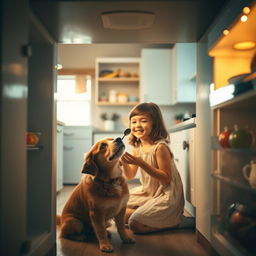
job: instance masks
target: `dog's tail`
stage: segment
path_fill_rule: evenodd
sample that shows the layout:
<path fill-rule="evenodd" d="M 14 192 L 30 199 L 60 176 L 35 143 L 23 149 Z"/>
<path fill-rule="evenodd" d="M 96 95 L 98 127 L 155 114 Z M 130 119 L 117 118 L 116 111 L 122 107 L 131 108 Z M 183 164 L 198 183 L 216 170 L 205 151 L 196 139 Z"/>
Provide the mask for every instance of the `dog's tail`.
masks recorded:
<path fill-rule="evenodd" d="M 62 216 L 58 215 L 56 217 L 56 224 L 58 227 L 61 223 L 61 217 Z"/>

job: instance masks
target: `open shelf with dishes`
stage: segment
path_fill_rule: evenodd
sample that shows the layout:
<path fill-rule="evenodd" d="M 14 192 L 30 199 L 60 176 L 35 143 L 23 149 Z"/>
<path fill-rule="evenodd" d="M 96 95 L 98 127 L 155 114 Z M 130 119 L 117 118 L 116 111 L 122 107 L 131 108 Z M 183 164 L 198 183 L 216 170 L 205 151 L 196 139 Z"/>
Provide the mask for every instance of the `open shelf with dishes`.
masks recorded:
<path fill-rule="evenodd" d="M 117 82 L 128 82 L 126 83 L 135 82 L 139 82 L 139 78 L 135 77 L 136 78 L 130 77 L 126 77 L 128 78 L 124 77 L 108 78 L 103 78 L 105 77 L 101 78 L 101 76 L 98 80 L 98 82 L 108 82 L 112 83 L 112 82 L 114 83 L 115 82 L 119 83 Z"/>
<path fill-rule="evenodd" d="M 209 56 L 214 57 L 213 66 L 213 83 L 214 87 L 211 88 L 210 100 L 212 111 L 213 122 L 212 137 L 212 152 L 213 160 L 212 164 L 213 196 L 213 208 L 211 226 L 211 237 L 212 245 L 220 255 L 255 255 L 256 251 L 255 240 L 256 242 L 256 203 L 255 199 L 256 191 L 256 121 L 255 117 L 256 101 L 256 73 L 255 50 L 256 44 L 251 48 L 240 50 L 236 49 L 238 43 L 242 41 L 256 41 L 256 28 L 253 23 L 256 16 L 256 4 L 248 5 L 249 11 L 245 12 L 245 4 L 237 3 L 228 7 L 232 9 L 241 11 L 232 22 L 224 15 L 220 19 L 220 23 L 215 26 L 209 36 Z M 240 19 L 244 14 L 247 18 L 247 22 L 244 22 Z"/>
<path fill-rule="evenodd" d="M 140 58 L 135 58 L 131 57 L 123 58 L 116 57 L 114 58 L 96 58 L 96 76 L 95 80 L 96 90 L 96 104 L 100 106 L 131 106 L 137 104 L 140 100 Z"/>

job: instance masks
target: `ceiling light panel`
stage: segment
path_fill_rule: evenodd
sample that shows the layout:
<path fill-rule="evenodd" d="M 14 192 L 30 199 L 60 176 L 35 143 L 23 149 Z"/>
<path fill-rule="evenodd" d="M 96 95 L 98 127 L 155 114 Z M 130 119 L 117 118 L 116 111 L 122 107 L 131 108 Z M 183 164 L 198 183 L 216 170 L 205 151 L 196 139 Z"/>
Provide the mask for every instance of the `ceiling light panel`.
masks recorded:
<path fill-rule="evenodd" d="M 155 14 L 150 12 L 136 11 L 113 11 L 115 12 L 110 12 L 102 13 L 101 16 L 104 28 L 108 29 L 125 30 L 134 30 L 147 29 L 152 27 L 155 19 Z"/>

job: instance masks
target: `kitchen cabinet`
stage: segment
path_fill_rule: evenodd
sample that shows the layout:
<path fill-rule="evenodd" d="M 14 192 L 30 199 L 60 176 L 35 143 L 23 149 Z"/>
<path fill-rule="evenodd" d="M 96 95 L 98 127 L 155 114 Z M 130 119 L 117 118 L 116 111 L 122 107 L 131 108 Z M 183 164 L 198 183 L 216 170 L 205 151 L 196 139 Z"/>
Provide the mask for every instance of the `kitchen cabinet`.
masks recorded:
<path fill-rule="evenodd" d="M 59 192 L 63 187 L 63 139 L 64 141 L 63 134 L 63 125 L 59 124 L 57 126 L 57 159 L 56 163 L 57 173 L 56 178 L 57 182 L 56 187 L 57 192 Z"/>
<path fill-rule="evenodd" d="M 159 105 L 172 105 L 172 86 L 173 55 L 173 51 L 170 49 L 153 49 L 143 48 L 141 54 L 142 61 L 141 68 L 141 101 L 146 102 L 153 102 Z"/>
<path fill-rule="evenodd" d="M 89 151 L 92 145 L 92 127 L 88 126 L 64 126 L 64 155 L 63 178 L 63 184 L 78 184 L 82 176 L 81 169 L 83 164 L 85 152 L 86 153 Z"/>
<path fill-rule="evenodd" d="M 256 4 L 248 6 L 252 9 L 248 15 L 248 22 L 239 21 L 246 3 L 238 2 L 234 5 L 228 5 L 231 14 L 234 7 L 236 11 L 240 10 L 239 15 L 231 22 L 227 24 L 227 19 L 220 19 L 223 23 L 217 23 L 216 26 L 210 34 L 210 39 L 217 35 L 216 43 L 211 43 L 209 47 L 209 55 L 214 58 L 214 83 L 215 87 L 210 96 L 213 119 L 212 149 L 213 153 L 212 178 L 213 182 L 213 209 L 211 223 L 211 238 L 214 248 L 222 255 L 255 255 L 256 251 L 255 243 L 256 239 L 255 214 L 255 203 L 256 189 L 252 187 L 243 174 L 243 168 L 252 160 L 256 160 L 256 147 L 255 142 L 249 147 L 231 148 L 233 147 L 224 148 L 219 144 L 218 137 L 220 133 L 224 130 L 224 126 L 228 126 L 231 130 L 236 125 L 241 128 L 245 128 L 252 132 L 255 138 L 256 124 L 255 116 L 256 102 L 256 94 L 255 87 L 251 86 L 245 91 L 238 92 L 239 84 L 244 87 L 251 84 L 255 84 L 255 78 L 249 78 L 246 85 L 243 80 L 235 84 L 229 84 L 231 77 L 244 73 L 253 72 L 252 60 L 256 49 L 248 49 L 244 51 L 234 49 L 234 44 L 246 40 L 256 40 L 255 27 L 253 23 L 256 16 Z M 222 30 L 229 29 L 229 34 L 225 36 L 221 33 L 220 28 L 222 24 Z M 245 223 L 243 215 L 248 218 Z"/>
<path fill-rule="evenodd" d="M 96 75 L 95 79 L 96 91 L 96 104 L 102 106 L 111 106 L 115 105 L 130 106 L 137 104 L 139 102 L 140 90 L 140 58 L 131 57 L 123 58 L 96 58 Z M 103 72 L 110 71 L 116 75 L 103 76 Z"/>
<path fill-rule="evenodd" d="M 172 78 L 171 89 L 172 89 L 171 93 L 172 101 L 171 99 L 172 104 L 183 103 L 196 103 L 196 43 L 176 43 L 172 49 L 173 53 L 172 60 L 173 60 L 172 67 Z"/>
<path fill-rule="evenodd" d="M 170 133 L 171 144 L 170 147 L 174 155 L 174 160 L 177 168 L 180 174 L 182 181 L 185 200 L 185 209 L 191 216 L 195 216 L 196 199 L 195 192 L 196 194 L 195 187 L 196 178 L 195 167 L 195 149 L 194 151 L 195 146 L 194 142 L 195 136 L 195 127 L 179 130 Z"/>
<path fill-rule="evenodd" d="M 196 43 L 176 43 L 172 49 L 142 49 L 141 86 L 141 98 L 147 102 L 154 102 L 160 105 L 174 105 L 178 103 L 195 103 L 196 99 Z"/>

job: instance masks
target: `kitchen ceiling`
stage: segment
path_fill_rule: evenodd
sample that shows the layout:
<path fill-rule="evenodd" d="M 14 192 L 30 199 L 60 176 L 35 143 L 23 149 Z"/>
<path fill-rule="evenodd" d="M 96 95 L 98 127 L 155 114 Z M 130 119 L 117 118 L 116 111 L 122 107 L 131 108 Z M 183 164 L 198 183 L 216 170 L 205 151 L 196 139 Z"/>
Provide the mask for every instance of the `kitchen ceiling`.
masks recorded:
<path fill-rule="evenodd" d="M 225 3 L 225 0 L 192 0 L 140 1 L 100 1 L 96 0 L 90 1 L 81 1 L 53 0 L 49 1 L 41 0 L 30 0 L 31 8 L 45 26 L 54 39 L 59 43 L 63 43 L 67 44 L 72 43 L 78 44 L 99 43 L 142 43 L 167 44 L 181 42 L 195 42 L 199 40 Z M 149 28 L 133 30 L 112 29 L 104 28 L 101 17 L 103 13 L 115 12 L 118 11 L 126 12 L 128 11 L 153 13 L 155 16 L 153 26 Z"/>

